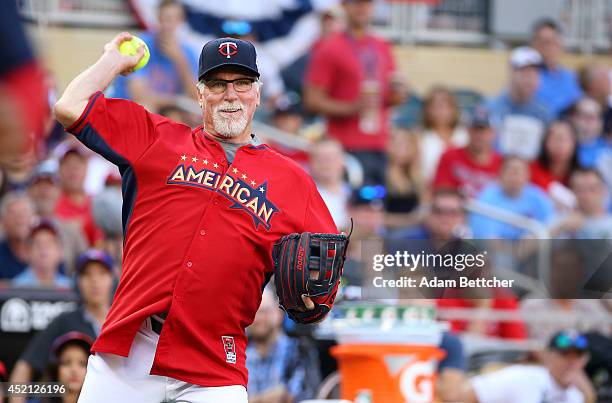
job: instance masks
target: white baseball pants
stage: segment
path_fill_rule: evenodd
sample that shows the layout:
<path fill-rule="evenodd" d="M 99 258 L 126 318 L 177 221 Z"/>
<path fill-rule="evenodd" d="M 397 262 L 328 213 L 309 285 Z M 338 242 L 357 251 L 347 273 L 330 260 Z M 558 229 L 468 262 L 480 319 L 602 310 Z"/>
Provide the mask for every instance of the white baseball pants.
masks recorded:
<path fill-rule="evenodd" d="M 173 378 L 148 374 L 153 362 L 159 336 L 151 328 L 150 319 L 146 318 L 134 339 L 128 358 L 113 354 L 99 353 L 89 356 L 86 378 L 77 403 L 162 403 L 166 402 L 181 403 L 248 403 L 247 392 L 243 385 L 238 385 L 219 387 L 204 387 L 177 380 Z"/>

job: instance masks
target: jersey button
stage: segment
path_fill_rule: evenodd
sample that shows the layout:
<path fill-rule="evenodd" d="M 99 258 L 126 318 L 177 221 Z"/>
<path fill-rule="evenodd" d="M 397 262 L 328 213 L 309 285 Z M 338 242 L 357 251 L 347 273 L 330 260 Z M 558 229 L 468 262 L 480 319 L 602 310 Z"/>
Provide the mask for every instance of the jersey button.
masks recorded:
<path fill-rule="evenodd" d="M 204 230 L 200 230 L 200 235 L 202 236 L 206 235 L 206 231 Z"/>
<path fill-rule="evenodd" d="M 190 261 L 189 260 L 186 264 L 187 267 L 191 268 L 193 265 L 194 264 Z"/>
<path fill-rule="evenodd" d="M 214 200 L 213 204 L 215 205 L 219 205 L 219 201 L 218 200 Z"/>

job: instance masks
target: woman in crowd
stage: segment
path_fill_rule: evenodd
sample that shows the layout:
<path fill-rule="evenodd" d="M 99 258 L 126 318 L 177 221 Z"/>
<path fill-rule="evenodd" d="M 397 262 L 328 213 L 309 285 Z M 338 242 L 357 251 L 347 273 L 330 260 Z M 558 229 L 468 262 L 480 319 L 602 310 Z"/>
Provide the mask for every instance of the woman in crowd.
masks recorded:
<path fill-rule="evenodd" d="M 419 142 L 418 133 L 411 130 L 397 128 L 392 133 L 388 150 L 388 164 L 386 174 L 386 191 L 384 201 L 386 216 L 386 226 L 395 228 L 416 224 L 417 210 L 422 198 L 423 185 L 419 154 Z"/>
<path fill-rule="evenodd" d="M 573 127 L 569 122 L 561 120 L 556 120 L 549 125 L 545 133 L 539 155 L 537 159 L 533 161 L 530 167 L 531 173 L 531 182 L 548 192 L 558 206 L 567 208 L 572 207 L 574 198 L 567 187 L 571 173 L 579 166 L 577 150 L 577 136 Z"/>
<path fill-rule="evenodd" d="M 31 401 L 28 403 L 76 403 L 78 399 L 86 374 L 88 359 L 92 342 L 89 336 L 79 332 L 73 331 L 59 337 L 53 342 L 51 350 L 51 362 L 44 378 L 45 381 L 52 382 L 56 382 L 65 386 L 65 393 L 60 397 L 55 397 L 44 399 L 37 401 Z"/>
<path fill-rule="evenodd" d="M 450 147 L 462 147 L 467 143 L 468 137 L 467 131 L 461 123 L 461 119 L 460 112 L 456 98 L 448 88 L 438 86 L 431 89 L 424 99 L 423 112 L 423 126 L 424 130 L 420 148 L 421 152 L 421 168 L 424 181 L 428 183 L 433 179 L 440 157 L 445 150 Z"/>

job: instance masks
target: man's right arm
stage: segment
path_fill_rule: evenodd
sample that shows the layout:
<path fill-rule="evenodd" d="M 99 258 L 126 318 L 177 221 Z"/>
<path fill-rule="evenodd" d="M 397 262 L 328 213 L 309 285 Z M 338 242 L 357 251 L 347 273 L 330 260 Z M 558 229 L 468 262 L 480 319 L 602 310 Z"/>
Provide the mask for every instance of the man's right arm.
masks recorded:
<path fill-rule="evenodd" d="M 350 117 L 358 114 L 362 107 L 362 103 L 361 99 L 352 102 L 336 100 L 327 94 L 325 89 L 312 84 L 307 83 L 304 87 L 304 103 L 307 109 L 311 112 L 321 114 L 328 117 Z"/>
<path fill-rule="evenodd" d="M 336 65 L 337 55 L 334 47 L 330 46 L 321 46 L 313 52 L 313 53 L 306 72 L 303 94 L 304 105 L 310 112 L 314 113 L 321 114 L 327 117 L 338 118 L 356 116 L 364 106 L 362 97 L 346 100 L 336 99 L 330 95 L 330 90 L 337 82 L 339 74 Z"/>
<path fill-rule="evenodd" d="M 74 79 L 70 83 L 65 90 L 61 97 L 57 102 L 54 109 L 57 120 L 65 127 L 69 127 L 78 120 L 88 103 L 91 96 L 97 92 L 103 90 L 120 74 L 126 74 L 130 72 L 144 54 L 144 49 L 140 47 L 136 55 L 132 56 L 122 55 L 119 51 L 119 45 L 124 41 L 133 39 L 129 33 L 123 32 L 116 36 L 104 46 L 104 52 L 97 62 L 81 73 Z"/>

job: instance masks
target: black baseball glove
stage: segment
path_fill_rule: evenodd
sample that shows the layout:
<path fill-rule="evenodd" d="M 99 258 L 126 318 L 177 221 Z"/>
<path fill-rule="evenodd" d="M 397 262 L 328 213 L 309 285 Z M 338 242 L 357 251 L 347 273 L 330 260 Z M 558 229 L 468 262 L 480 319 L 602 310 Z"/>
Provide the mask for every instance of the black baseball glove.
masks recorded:
<path fill-rule="evenodd" d="M 306 232 L 301 234 L 295 233 L 283 237 L 274 245 L 273 252 L 275 286 L 280 305 L 295 322 L 307 324 L 321 321 L 331 309 L 336 295 L 344 264 L 349 238 L 343 234 L 327 234 Z M 315 305 L 314 309 L 308 310 L 301 296 L 311 297 Z"/>

